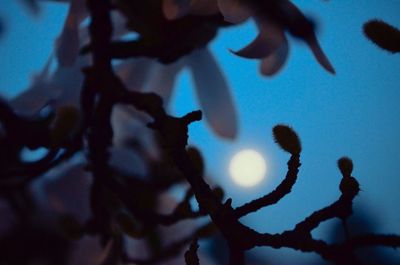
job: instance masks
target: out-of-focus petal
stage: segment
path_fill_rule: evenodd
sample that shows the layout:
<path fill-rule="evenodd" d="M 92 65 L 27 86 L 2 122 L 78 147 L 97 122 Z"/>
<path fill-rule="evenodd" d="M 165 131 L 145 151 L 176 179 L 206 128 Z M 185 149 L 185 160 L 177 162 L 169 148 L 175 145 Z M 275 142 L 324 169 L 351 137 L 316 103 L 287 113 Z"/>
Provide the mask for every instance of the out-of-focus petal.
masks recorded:
<path fill-rule="evenodd" d="M 116 11 L 112 11 L 114 12 L 111 12 L 111 16 L 113 24 L 113 37 L 119 37 L 129 32 L 127 27 L 126 26 L 126 18 Z"/>
<path fill-rule="evenodd" d="M 111 157 L 109 163 L 111 167 L 116 169 L 120 172 L 122 172 L 128 175 L 144 176 L 148 173 L 145 162 L 141 156 L 131 148 L 126 147 L 126 143 L 125 146 L 113 147 L 110 149 L 111 153 Z M 132 134 L 137 133 L 137 130 L 129 132 Z"/>
<path fill-rule="evenodd" d="M 274 52 L 281 44 L 284 37 L 284 33 L 282 27 L 278 25 L 272 21 L 267 19 L 255 19 L 259 29 L 259 34 L 250 44 L 238 51 L 233 53 L 239 56 L 247 58 L 263 58 L 268 56 Z"/>
<path fill-rule="evenodd" d="M 86 236 L 81 239 L 72 243 L 72 250 L 69 259 L 69 265 L 83 264 L 94 265 L 99 263 L 104 255 L 106 250 L 100 245 L 100 241 L 98 237 Z"/>
<path fill-rule="evenodd" d="M 187 219 L 170 226 L 161 226 L 157 229 L 160 236 L 162 242 L 161 243 L 163 247 L 167 247 L 178 241 L 191 235 L 200 225 L 199 220 L 193 220 Z M 177 206 L 178 202 L 167 193 L 159 195 L 158 202 L 158 212 L 165 214 L 171 213 L 175 208 Z M 163 261 L 161 264 L 170 265 L 185 265 L 184 253 L 188 248 L 188 246 L 183 248 L 180 253 L 168 260 Z M 205 255 L 202 255 L 201 250 L 203 249 L 199 249 L 198 253 L 202 265 L 213 264 Z"/>
<path fill-rule="evenodd" d="M 74 63 L 77 56 L 79 52 L 79 38 L 78 27 L 75 22 L 70 22 L 70 25 L 65 25 L 62 32 L 60 36 L 56 42 L 57 47 L 56 50 L 56 55 L 59 65 L 64 66 L 70 66 Z M 67 20 L 72 21 L 68 19 Z"/>
<path fill-rule="evenodd" d="M 15 111 L 23 115 L 32 115 L 38 112 L 42 108 L 50 101 L 56 97 L 60 94 L 60 90 L 53 89 L 52 85 L 49 79 L 49 74 L 52 61 L 52 57 L 51 55 L 43 69 L 39 74 L 35 76 L 34 80 L 31 86 L 19 95 L 10 101 L 11 105 Z"/>
<path fill-rule="evenodd" d="M 219 12 L 218 2 L 215 0 L 192 0 L 190 9 L 190 13 L 196 15 L 210 15 L 215 14 Z"/>
<path fill-rule="evenodd" d="M 91 182 L 90 173 L 84 170 L 82 165 L 70 165 L 59 170 L 59 175 L 55 176 L 51 179 L 46 180 L 43 184 L 44 193 L 47 197 L 46 200 L 49 205 L 46 209 L 51 209 L 52 212 L 58 214 L 70 214 L 77 218 L 81 222 L 85 222 L 88 218 L 90 213 L 89 196 Z"/>
<path fill-rule="evenodd" d="M 142 90 L 145 82 L 149 76 L 149 73 L 154 64 L 154 60 L 142 57 L 144 58 L 138 58 L 127 60 L 116 66 L 115 69 L 116 74 L 120 77 L 124 84 L 129 90 L 134 91 L 138 91 Z"/>
<path fill-rule="evenodd" d="M 163 98 L 165 106 L 167 106 L 173 89 L 176 77 L 179 72 L 183 67 L 182 59 L 172 64 L 165 65 L 163 64 L 154 62 L 154 65 L 150 73 L 150 77 L 146 83 L 144 90 L 148 92 L 153 92 L 157 94 Z"/>
<path fill-rule="evenodd" d="M 174 72 L 170 78 L 167 73 L 165 78 L 162 73 L 157 75 L 159 67 L 155 67 L 159 64 L 152 59 L 144 58 L 134 58 L 115 67 L 117 75 L 119 76 L 127 88 L 132 91 L 148 91 L 156 93 L 168 98 L 172 89 L 175 76 Z M 127 106 L 115 106 L 112 115 L 112 124 L 114 132 L 114 144 L 118 146 L 125 145 L 127 140 L 129 140 L 134 134 L 146 148 L 147 155 L 154 157 L 158 157 L 158 151 L 154 143 L 150 130 L 144 125 L 149 122 L 148 117 L 147 116 Z M 168 69 L 166 65 L 166 70 L 168 73 Z M 157 74 L 154 77 L 153 73 Z M 172 65 L 170 67 L 174 68 Z"/>
<path fill-rule="evenodd" d="M 241 0 L 218 0 L 218 4 L 220 11 L 223 15 L 226 21 L 233 23 L 240 23 L 244 21 L 251 16 L 252 13 L 250 9 L 241 4 Z"/>
<path fill-rule="evenodd" d="M 288 55 L 289 49 L 288 41 L 287 40 L 285 36 L 283 40 L 283 41 L 278 49 L 273 53 L 269 56 L 263 59 L 261 64 L 260 71 L 262 75 L 271 76 L 275 75 L 282 67 L 285 63 Z"/>
<path fill-rule="evenodd" d="M 150 157 L 154 159 L 158 158 L 159 153 L 157 144 L 154 141 L 152 131 L 144 125 L 150 122 L 149 116 L 137 110 L 130 106 L 116 105 L 113 109 L 111 120 L 113 131 L 113 145 L 118 148 L 122 147 L 126 148 L 126 143 L 134 137 L 141 145 L 144 149 L 143 151 L 146 157 Z M 133 170 L 135 170 L 137 174 L 141 174 L 140 170 L 146 171 L 148 169 L 139 166 Z"/>
<path fill-rule="evenodd" d="M 170 20 L 177 19 L 184 16 L 185 15 L 189 12 L 190 8 L 191 0 L 163 0 L 163 11 L 166 18 Z"/>
<path fill-rule="evenodd" d="M 44 82 L 35 82 L 30 88 L 12 100 L 11 100 L 10 104 L 17 113 L 24 115 L 30 116 L 35 114 L 39 112 L 51 99 L 49 84 Z"/>
<path fill-rule="evenodd" d="M 67 104 L 72 105 L 78 107 L 80 106 L 80 93 L 83 80 L 83 75 L 81 71 L 82 67 L 89 65 L 89 59 L 85 57 L 79 57 L 73 66 L 69 67 L 58 67 L 52 76 L 51 82 L 52 84 L 52 89 L 61 91 L 61 93 L 54 102 L 54 106 L 64 105 Z"/>
<path fill-rule="evenodd" d="M 61 66 L 71 66 L 75 61 L 79 53 L 79 29 L 80 23 L 86 18 L 87 14 L 84 0 L 71 0 L 71 2 L 68 14 L 61 34 L 56 43 L 56 55 L 58 62 Z"/>
<path fill-rule="evenodd" d="M 158 230 L 163 241 L 163 246 L 167 246 L 177 241 L 182 238 L 188 237 L 193 233 L 196 228 L 198 224 L 197 220 L 186 219 L 181 221 L 174 225 L 168 226 L 159 226 Z M 178 203 L 175 198 L 174 198 L 168 193 L 164 193 L 159 196 L 158 201 L 157 212 L 164 214 L 170 214 L 174 210 Z"/>
<path fill-rule="evenodd" d="M 320 46 L 316 37 L 314 36 L 308 40 L 307 41 L 308 46 L 309 46 L 318 62 L 323 67 L 329 72 L 333 74 L 335 74 L 335 70 L 329 60 Z"/>
<path fill-rule="evenodd" d="M 226 81 L 217 63 L 212 55 L 207 48 L 195 51 L 187 58 L 187 62 L 191 70 L 195 85 L 198 98 L 206 119 L 214 131 L 219 135 L 226 138 L 232 139 L 236 137 L 238 131 L 236 113 L 231 94 Z"/>
<path fill-rule="evenodd" d="M 286 0 L 282 2 L 286 15 L 292 17 L 291 23 L 288 24 L 289 30 L 294 36 L 301 39 L 306 42 L 312 51 L 319 64 L 332 74 L 335 74 L 335 71 L 329 60 L 323 51 L 319 44 L 312 24 L 295 4 L 290 1 Z"/>

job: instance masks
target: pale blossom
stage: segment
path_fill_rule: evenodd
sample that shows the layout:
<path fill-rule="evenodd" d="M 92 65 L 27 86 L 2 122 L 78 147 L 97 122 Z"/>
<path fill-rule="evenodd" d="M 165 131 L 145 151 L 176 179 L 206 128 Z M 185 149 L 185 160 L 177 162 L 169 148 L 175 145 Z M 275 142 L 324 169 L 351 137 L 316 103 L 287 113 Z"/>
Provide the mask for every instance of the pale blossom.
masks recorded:
<path fill-rule="evenodd" d="M 237 132 L 235 112 L 227 83 L 216 61 L 208 49 L 205 47 L 194 51 L 175 62 L 167 65 L 159 63 L 154 59 L 141 57 L 127 60 L 114 65 L 115 71 L 127 88 L 133 91 L 156 92 L 163 97 L 165 104 L 168 104 L 177 75 L 186 67 L 192 73 L 199 102 L 203 109 L 206 119 L 216 133 L 224 137 L 233 138 Z M 45 106 L 54 109 L 67 104 L 80 108 L 79 99 L 84 76 L 80 70 L 91 64 L 90 56 L 78 56 L 79 48 L 88 42 L 88 31 L 83 22 L 87 15 L 83 0 L 72 0 L 63 30 L 55 43 L 54 51 L 42 71 L 34 79 L 30 87 L 11 101 L 11 105 L 17 113 L 28 116 L 38 114 Z M 79 153 L 73 160 L 65 162 L 39 178 L 35 185 L 39 187 L 34 194 L 39 201 L 39 213 L 34 217 L 47 225 L 49 229 L 57 229 L 57 218 L 62 215 L 72 215 L 82 224 L 90 217 L 89 195 L 92 181 L 91 173 L 85 170 L 86 159 Z M 124 172 L 146 175 L 147 169 L 137 152 L 125 145 L 126 140 L 135 136 L 145 145 L 153 143 L 150 131 L 145 126 L 147 117 L 127 106 L 118 105 L 114 108 L 111 121 L 114 131 L 113 145 L 110 149 L 111 154 L 110 165 Z M 104 264 L 108 252 L 112 250 L 113 239 L 105 249 L 99 245 L 99 238 L 86 236 L 73 243 L 68 264 Z M 170 227 L 160 228 L 159 232 L 165 246 L 182 237 L 189 235 L 198 225 L 197 221 L 184 221 Z M 138 240 L 128 239 L 127 250 L 131 256 L 140 258 L 142 254 L 148 252 L 146 244 Z M 127 33 L 122 17 L 113 13 L 114 37 L 121 37 Z M 166 194 L 160 196 L 157 211 L 174 209 L 177 202 Z M 183 253 L 175 258 L 161 263 L 163 264 L 184 264 Z M 9 212 L 9 208 L 1 207 L 1 212 Z M 211 264 L 202 257 L 202 264 Z"/>
<path fill-rule="evenodd" d="M 224 138 L 233 139 L 237 134 L 237 126 L 236 113 L 229 87 L 225 78 L 217 62 L 206 46 L 192 52 L 175 62 L 168 64 L 162 64 L 151 58 L 140 57 L 124 61 L 115 66 L 115 70 L 127 88 L 132 90 L 158 93 L 163 99 L 167 107 L 172 93 L 175 81 L 179 73 L 183 69 L 188 68 L 193 76 L 195 90 L 199 101 L 200 107 L 203 111 L 207 122 L 215 133 Z M 83 77 L 80 68 L 90 65 L 90 58 L 78 56 L 79 48 L 88 43 L 88 36 L 87 27 L 81 25 L 88 14 L 83 0 L 71 0 L 67 18 L 60 36 L 56 41 L 54 55 L 34 81 L 31 87 L 13 100 L 12 104 L 18 112 L 26 114 L 36 113 L 47 104 L 54 107 L 65 104 L 79 106 L 79 98 Z M 114 38 L 123 37 L 127 32 L 124 18 L 116 12 L 113 12 Z M 57 63 L 56 69 L 51 73 L 50 68 L 51 62 L 54 58 Z M 212 4 L 197 5 L 204 10 Z M 68 2 L 67 0 L 61 2 Z"/>
<path fill-rule="evenodd" d="M 319 64 L 331 73 L 336 73 L 329 60 L 321 48 L 314 32 L 312 23 L 307 19 L 297 6 L 293 4 L 290 0 L 274 1 L 230 0 L 214 0 L 212 6 L 208 0 L 163 0 L 164 13 L 168 19 L 176 19 L 188 14 L 205 14 L 208 12 L 215 12 L 216 5 L 228 23 L 239 24 L 253 17 L 259 31 L 257 37 L 248 45 L 242 49 L 234 53 L 239 56 L 254 59 L 261 59 L 260 73 L 264 75 L 271 76 L 277 73 L 285 63 L 287 59 L 289 51 L 289 47 L 286 32 L 304 41 L 310 48 Z M 207 7 L 199 11 L 197 6 L 203 6 Z"/>
<path fill-rule="evenodd" d="M 44 209 L 51 209 L 51 213 L 55 216 L 68 214 L 74 216 L 83 224 L 90 215 L 89 196 L 92 180 L 90 173 L 85 171 L 82 164 L 77 163 L 72 167 L 49 180 L 44 181 L 43 186 L 45 197 L 42 201 L 46 204 Z M 69 264 L 100 264 L 109 249 L 108 247 L 104 248 L 100 246 L 98 237 L 85 236 L 74 244 L 72 250 Z M 184 220 L 170 226 L 157 226 L 157 232 L 160 238 L 162 247 L 167 247 L 183 238 L 191 235 L 199 225 L 198 220 Z M 151 257 L 151 253 L 145 240 L 141 239 L 134 239 L 124 235 L 127 253 L 132 257 L 136 259 L 146 259 Z M 177 201 L 167 192 L 163 192 L 158 197 L 156 211 L 163 214 L 171 213 L 177 205 Z M 178 265 L 180 264 L 184 265 L 184 255 L 185 248 L 183 248 L 181 253 L 176 256 L 157 263 L 163 265 L 174 264 Z M 206 256 L 202 255 L 200 249 L 202 264 L 212 264 Z"/>
<path fill-rule="evenodd" d="M 180 18 L 188 14 L 199 15 L 208 15 L 215 14 L 219 12 L 218 5 L 216 0 L 163 0 L 163 11 L 166 18 L 171 20 Z"/>
<path fill-rule="evenodd" d="M 240 56 L 248 58 L 256 58 L 261 59 L 261 65 L 260 70 L 263 75 L 273 75 L 279 71 L 287 59 L 289 47 L 287 39 L 285 35 L 287 31 L 293 36 L 302 40 L 309 46 L 319 64 L 331 73 L 336 73 L 329 60 L 321 48 L 315 34 L 313 27 L 312 22 L 305 17 L 298 7 L 288 0 L 264 2 L 233 0 L 218 0 L 219 7 L 226 20 L 233 23 L 240 23 L 251 17 L 255 20 L 259 31 L 258 35 L 253 42 L 244 48 L 234 53 Z"/>

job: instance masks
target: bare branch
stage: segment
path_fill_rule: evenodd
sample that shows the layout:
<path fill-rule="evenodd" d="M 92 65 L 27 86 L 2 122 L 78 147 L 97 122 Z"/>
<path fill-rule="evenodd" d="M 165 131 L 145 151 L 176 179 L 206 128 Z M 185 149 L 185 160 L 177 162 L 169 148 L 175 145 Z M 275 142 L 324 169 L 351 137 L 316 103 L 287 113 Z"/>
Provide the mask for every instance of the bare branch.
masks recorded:
<path fill-rule="evenodd" d="M 292 155 L 288 163 L 288 171 L 285 178 L 274 191 L 258 199 L 254 200 L 239 207 L 234 210 L 236 218 L 240 218 L 250 213 L 257 211 L 262 208 L 271 205 L 278 203 L 281 199 L 291 192 L 291 190 L 297 179 L 297 175 L 300 167 L 299 155 Z"/>

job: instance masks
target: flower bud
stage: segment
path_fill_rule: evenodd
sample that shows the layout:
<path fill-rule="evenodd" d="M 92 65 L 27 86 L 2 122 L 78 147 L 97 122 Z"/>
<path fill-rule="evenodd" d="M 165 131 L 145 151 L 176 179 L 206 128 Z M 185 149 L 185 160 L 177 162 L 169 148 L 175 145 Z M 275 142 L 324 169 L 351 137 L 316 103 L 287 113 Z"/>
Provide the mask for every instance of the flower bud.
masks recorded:
<path fill-rule="evenodd" d="M 276 125 L 273 129 L 273 134 L 275 142 L 284 150 L 292 154 L 299 154 L 301 151 L 301 145 L 299 137 L 297 135 L 293 129 L 288 126 L 284 125 Z"/>
<path fill-rule="evenodd" d="M 344 177 L 340 183 L 340 184 L 339 188 L 343 195 L 346 195 L 353 196 L 357 195 L 360 190 L 358 181 L 353 177 Z"/>
<path fill-rule="evenodd" d="M 347 157 L 343 157 L 339 159 L 337 163 L 338 163 L 338 166 L 343 176 L 343 177 L 347 177 L 351 176 L 351 174 L 353 170 L 353 163 L 351 159 Z"/>
<path fill-rule="evenodd" d="M 365 23 L 363 29 L 365 34 L 370 40 L 381 48 L 393 53 L 400 52 L 400 31 L 396 28 L 388 24 L 383 21 L 375 19 Z"/>

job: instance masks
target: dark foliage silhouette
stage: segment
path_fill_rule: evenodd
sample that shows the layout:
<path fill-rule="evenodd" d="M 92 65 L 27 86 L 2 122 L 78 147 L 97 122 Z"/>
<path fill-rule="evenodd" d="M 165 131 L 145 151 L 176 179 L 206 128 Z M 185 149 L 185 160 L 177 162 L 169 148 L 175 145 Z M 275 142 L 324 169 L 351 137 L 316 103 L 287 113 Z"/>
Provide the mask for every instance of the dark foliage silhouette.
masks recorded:
<path fill-rule="evenodd" d="M 82 86 L 79 91 L 79 105 L 70 104 L 52 105 L 50 100 L 45 102 L 33 114 L 25 115 L 15 110 L 9 102 L 0 101 L 0 117 L 2 133 L 0 137 L 0 194 L 15 221 L 4 220 L 5 232 L 0 235 L 0 264 L 69 264 L 73 258 L 72 252 L 79 242 L 90 237 L 101 245 L 82 254 L 88 256 L 93 252 L 98 253 L 96 261 L 87 259 L 84 264 L 154 264 L 164 262 L 180 256 L 190 265 L 202 264 L 202 257 L 198 253 L 198 240 L 218 234 L 228 247 L 229 265 L 246 265 L 246 252 L 256 247 L 289 248 L 303 252 L 314 252 L 326 260 L 338 264 L 364 264 L 358 256 L 359 248 L 379 246 L 396 248 L 400 246 L 400 236 L 366 233 L 355 235 L 349 232 L 348 219 L 353 213 L 353 203 L 360 191 L 360 185 L 352 173 L 354 164 L 350 158 L 345 157 L 338 159 L 338 167 L 342 177 L 338 185 L 341 195 L 335 202 L 314 212 L 296 224 L 293 229 L 274 234 L 258 232 L 242 223 L 240 218 L 277 203 L 290 193 L 298 178 L 302 147 L 300 138 L 290 126 L 279 124 L 271 130 L 275 141 L 289 156 L 286 176 L 272 192 L 238 207 L 232 207 L 232 198 L 225 199 L 222 188 L 212 186 L 204 174 L 204 163 L 199 149 L 188 147 L 188 125 L 202 119 L 202 111 L 193 111 L 181 117 L 170 116 L 165 107 L 165 100 L 155 93 L 129 89 L 111 62 L 114 58 L 149 57 L 165 64 L 170 64 L 205 47 L 221 27 L 231 26 L 251 16 L 258 21 L 260 32 L 256 40 L 235 54 L 243 57 L 263 58 L 261 73 L 274 74 L 285 61 L 288 45 L 284 34 L 288 33 L 306 42 L 322 66 L 333 73 L 334 69 L 318 44 L 312 23 L 291 1 L 241 1 L 237 0 L 201 1 L 184 1 L 72 0 L 69 14 L 57 47 L 57 57 L 60 67 L 70 66 L 78 60 L 78 51 L 91 54 L 90 66 L 84 65 Z M 139 121 L 142 131 L 130 135 L 119 142 L 115 140 L 118 133 L 112 122 L 115 109 L 122 106 L 133 113 L 131 117 Z M 48 205 L 44 206 L 36 201 L 32 193 L 32 183 L 57 170 L 64 172 L 66 177 L 54 181 L 56 187 L 50 187 Z M 312 233 L 321 223 L 336 218 L 342 221 L 345 238 L 333 243 L 313 238 Z M 147 170 L 132 172 L 115 164 L 132 163 L 120 157 L 115 161 L 117 145 L 122 145 L 141 159 Z M 135 32 L 140 36 L 134 41 L 114 40 L 113 11 L 119 11 L 126 20 L 127 30 Z M 179 184 L 186 184 L 187 190 L 182 200 L 166 209 L 168 189 Z M 207 217 L 207 222 L 192 224 L 190 231 L 179 237 L 163 230 L 200 217 Z M 91 40 L 80 49 L 79 24 L 88 14 L 90 18 L 89 35 Z M 21 152 L 25 149 L 36 149 L 42 147 L 48 152 L 36 162 L 22 160 Z M 157 159 L 148 154 L 149 145 L 140 138 L 144 134 L 150 135 L 158 155 Z M 84 158 L 84 162 L 62 171 L 62 167 L 79 155 Z M 72 212 L 66 210 L 65 200 L 75 208 Z M 193 209 L 190 202 L 194 198 L 198 205 L 198 210 Z M 71 192 L 70 185 L 75 185 L 80 192 Z M 142 245 L 134 247 L 131 240 L 140 241 Z M 61 53 L 65 47 L 71 58 Z M 224 135 L 233 137 L 234 133 Z"/>

